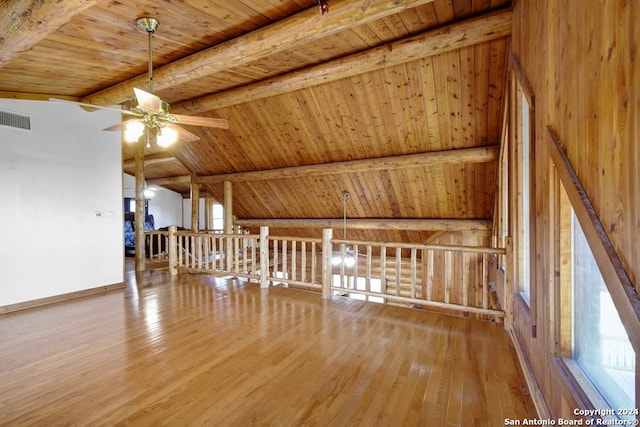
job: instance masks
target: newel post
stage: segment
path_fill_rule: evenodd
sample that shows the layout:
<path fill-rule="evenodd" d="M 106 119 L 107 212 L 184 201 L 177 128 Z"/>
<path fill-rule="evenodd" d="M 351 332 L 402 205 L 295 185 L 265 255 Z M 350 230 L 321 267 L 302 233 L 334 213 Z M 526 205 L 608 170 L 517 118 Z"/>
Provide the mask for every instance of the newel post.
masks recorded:
<path fill-rule="evenodd" d="M 268 226 L 261 226 L 260 229 L 259 245 L 260 255 L 260 288 L 268 288 L 268 281 L 267 281 L 269 266 L 269 244 L 268 240 L 269 228 Z"/>
<path fill-rule="evenodd" d="M 326 299 L 330 298 L 331 294 L 332 266 L 332 237 L 333 231 L 330 227 L 326 229 L 323 229 L 322 252 L 322 298 Z"/>
<path fill-rule="evenodd" d="M 177 228 L 174 224 L 173 226 L 169 226 L 168 242 L 169 258 L 169 271 L 171 276 L 175 276 L 178 272 L 177 269 L 177 238 L 176 234 Z"/>

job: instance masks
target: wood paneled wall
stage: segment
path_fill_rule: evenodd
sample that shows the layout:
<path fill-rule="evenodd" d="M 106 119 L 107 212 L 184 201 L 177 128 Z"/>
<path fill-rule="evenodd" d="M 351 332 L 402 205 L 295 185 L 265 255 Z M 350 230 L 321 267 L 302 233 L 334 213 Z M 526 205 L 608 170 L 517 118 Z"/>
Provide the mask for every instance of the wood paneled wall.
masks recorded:
<path fill-rule="evenodd" d="M 635 288 L 640 291 L 640 246 L 637 241 L 640 236 L 640 151 L 638 147 L 640 138 L 640 76 L 637 59 L 640 36 L 640 3 L 632 1 L 570 0 L 515 0 L 512 51 L 519 61 L 535 95 L 535 224 L 536 230 L 534 263 L 532 267 L 536 271 L 531 314 L 518 299 L 514 306 L 514 334 L 535 376 L 540 393 L 552 417 L 572 418 L 572 411 L 577 405 L 567 387 L 554 368 L 554 294 L 553 213 L 550 209 L 553 180 L 551 160 L 545 146 L 549 125 L 555 129 L 575 170 Z M 536 325 L 535 337 L 531 330 Z"/>

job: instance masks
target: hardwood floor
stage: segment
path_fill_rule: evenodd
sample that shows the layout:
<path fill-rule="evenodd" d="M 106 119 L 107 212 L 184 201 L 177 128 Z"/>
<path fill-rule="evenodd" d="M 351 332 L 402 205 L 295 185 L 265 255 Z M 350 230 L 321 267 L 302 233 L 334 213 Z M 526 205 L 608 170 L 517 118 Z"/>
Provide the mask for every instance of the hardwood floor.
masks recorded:
<path fill-rule="evenodd" d="M 327 302 L 315 293 L 278 287 L 262 290 L 255 284 L 200 275 L 182 275 L 172 279 L 165 271 L 144 272 L 136 285 L 135 274 L 127 272 L 128 289 L 0 316 L 0 425 L 198 425 L 231 426 L 263 425 L 502 426 L 505 419 L 535 418 L 534 406 L 527 394 L 514 350 L 502 325 L 335 297 Z"/>

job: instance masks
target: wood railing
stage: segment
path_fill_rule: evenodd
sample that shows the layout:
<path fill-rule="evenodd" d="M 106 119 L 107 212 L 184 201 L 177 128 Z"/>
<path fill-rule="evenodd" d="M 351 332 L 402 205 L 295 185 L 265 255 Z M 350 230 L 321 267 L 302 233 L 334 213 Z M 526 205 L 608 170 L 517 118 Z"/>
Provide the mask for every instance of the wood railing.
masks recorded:
<path fill-rule="evenodd" d="M 267 227 L 261 227 L 260 234 L 221 234 L 217 232 L 178 231 L 172 226 L 168 232 L 146 232 L 150 250 L 148 260 L 150 264 L 160 261 L 168 262 L 170 273 L 187 272 L 241 277 L 260 283 L 261 287 L 276 286 L 300 287 L 322 292 L 324 298 L 339 294 L 377 302 L 401 304 L 438 309 L 454 313 L 473 313 L 487 317 L 503 317 L 504 313 L 495 291 L 491 286 L 489 260 L 491 256 L 504 254 L 505 250 L 500 248 L 351 241 L 332 239 L 332 229 L 325 229 L 322 239 L 269 236 Z"/>
<path fill-rule="evenodd" d="M 167 231 L 156 230 L 152 231 L 145 231 L 145 253 L 146 259 L 145 261 L 146 265 L 153 265 L 159 263 L 164 263 L 168 262 L 169 232 Z"/>
<path fill-rule="evenodd" d="M 346 294 L 350 296 L 359 295 L 378 301 L 392 302 L 493 316 L 503 317 L 504 313 L 490 284 L 489 275 L 489 258 L 494 254 L 501 254 L 505 251 L 499 248 L 367 242 L 352 242 L 341 240 L 333 240 L 334 250 L 330 290 L 334 293 Z"/>

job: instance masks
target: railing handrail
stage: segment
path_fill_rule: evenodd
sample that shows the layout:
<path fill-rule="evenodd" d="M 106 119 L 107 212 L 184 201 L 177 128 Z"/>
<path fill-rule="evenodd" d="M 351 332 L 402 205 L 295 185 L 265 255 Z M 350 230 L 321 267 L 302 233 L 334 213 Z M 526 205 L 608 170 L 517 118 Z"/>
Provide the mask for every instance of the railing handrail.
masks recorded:
<path fill-rule="evenodd" d="M 322 239 L 320 238 L 310 238 L 302 237 L 280 236 L 274 236 L 268 235 L 269 240 L 288 241 L 304 242 L 311 243 L 322 243 Z"/>
<path fill-rule="evenodd" d="M 332 239 L 332 244 L 340 244 L 364 246 L 385 246 L 391 248 L 412 249 L 412 248 L 428 250 L 438 250 L 464 252 L 496 254 L 502 255 L 506 254 L 505 248 L 489 247 L 478 247 L 474 246 L 452 245 L 426 244 L 401 243 L 393 242 L 358 241 L 339 239 Z"/>
<path fill-rule="evenodd" d="M 186 236 L 190 237 L 209 236 L 213 236 L 221 238 L 247 239 L 253 238 L 254 239 L 259 239 L 261 235 L 257 234 L 248 234 L 226 233 L 221 233 L 204 230 L 197 231 L 187 230 L 176 230 L 176 236 Z"/>

